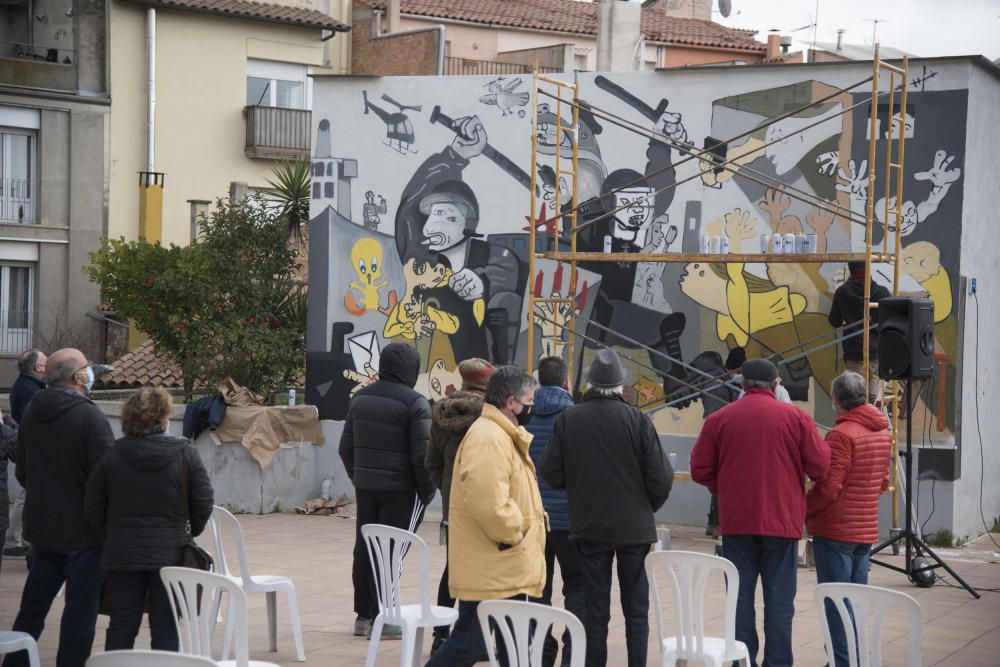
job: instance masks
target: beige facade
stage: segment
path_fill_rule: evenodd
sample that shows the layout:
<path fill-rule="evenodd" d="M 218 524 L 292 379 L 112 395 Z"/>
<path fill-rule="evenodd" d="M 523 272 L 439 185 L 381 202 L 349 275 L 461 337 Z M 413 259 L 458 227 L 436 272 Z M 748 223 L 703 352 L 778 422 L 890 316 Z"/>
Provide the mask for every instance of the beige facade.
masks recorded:
<path fill-rule="evenodd" d="M 162 242 L 186 245 L 192 234 L 192 206 L 227 195 L 232 182 L 246 183 L 249 187 L 265 187 L 276 160 L 247 157 L 245 108 L 248 104 L 248 73 L 281 78 L 282 71 L 300 71 L 302 86 L 294 105 L 308 110 L 311 97 L 311 73 L 346 74 L 349 68 L 349 37 L 339 33 L 324 43 L 321 29 L 250 19 L 160 8 L 156 12 L 155 49 L 155 146 L 153 171 L 164 173 Z M 109 48 L 112 100 L 110 127 L 110 190 L 108 236 L 132 239 L 139 235 L 139 172 L 146 170 L 146 94 L 147 6 L 118 0 L 109 4 Z M 320 10 L 343 23 L 350 23 L 350 0 L 270 0 L 274 4 Z"/>

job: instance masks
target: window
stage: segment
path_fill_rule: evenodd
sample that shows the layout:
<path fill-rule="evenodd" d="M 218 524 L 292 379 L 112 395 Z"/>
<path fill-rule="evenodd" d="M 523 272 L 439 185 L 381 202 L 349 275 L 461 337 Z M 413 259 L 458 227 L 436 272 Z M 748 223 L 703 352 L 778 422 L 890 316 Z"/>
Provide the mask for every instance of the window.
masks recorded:
<path fill-rule="evenodd" d="M 0 269 L 0 354 L 15 354 L 31 347 L 33 319 L 32 305 L 33 301 L 33 266 L 18 264 L 1 264 Z"/>
<path fill-rule="evenodd" d="M 35 136 L 33 132 L 0 128 L 0 222 L 33 223 L 35 219 L 35 202 L 37 198 L 35 183 Z"/>
<path fill-rule="evenodd" d="M 311 105 L 311 83 L 307 76 L 307 66 L 298 64 L 250 59 L 247 62 L 247 92 L 246 105 L 298 109 L 309 109 Z"/>

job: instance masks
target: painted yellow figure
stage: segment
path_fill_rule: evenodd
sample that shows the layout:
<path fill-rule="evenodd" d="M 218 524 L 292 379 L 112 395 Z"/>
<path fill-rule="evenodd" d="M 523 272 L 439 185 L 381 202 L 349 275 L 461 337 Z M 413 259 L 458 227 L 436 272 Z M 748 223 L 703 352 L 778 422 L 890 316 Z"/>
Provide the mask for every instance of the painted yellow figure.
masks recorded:
<path fill-rule="evenodd" d="M 941 323 L 950 315 L 952 308 L 952 291 L 949 277 L 940 261 L 940 250 L 932 243 L 925 241 L 919 241 L 908 245 L 901 250 L 901 271 L 909 275 L 925 289 L 934 303 L 934 323 Z"/>
<path fill-rule="evenodd" d="M 418 293 L 423 289 L 439 287 L 447 287 L 449 279 L 453 272 L 441 261 L 432 265 L 428 261 L 412 258 L 403 267 L 406 291 L 402 299 L 390 311 L 383 332 L 385 338 L 401 337 L 410 341 L 430 335 L 437 331 L 447 334 L 452 334 L 458 331 L 460 322 L 458 317 L 432 305 L 432 303 L 418 298 Z"/>
<path fill-rule="evenodd" d="M 345 295 L 345 303 L 352 314 L 360 315 L 369 310 L 377 310 L 380 306 L 380 290 L 388 284 L 388 280 L 381 277 L 383 251 L 379 242 L 372 238 L 362 238 L 355 242 L 350 252 L 350 259 L 358 280 L 350 282 L 349 286 L 361 293 L 361 303 L 357 302 L 351 292 Z"/>

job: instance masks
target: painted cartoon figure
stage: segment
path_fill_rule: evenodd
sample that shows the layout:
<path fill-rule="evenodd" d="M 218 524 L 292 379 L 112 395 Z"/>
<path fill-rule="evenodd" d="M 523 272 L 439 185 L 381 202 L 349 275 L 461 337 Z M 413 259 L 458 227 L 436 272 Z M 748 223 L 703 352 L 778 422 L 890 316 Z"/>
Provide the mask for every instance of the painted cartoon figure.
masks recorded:
<path fill-rule="evenodd" d="M 349 312 L 355 315 L 362 315 L 369 310 L 381 310 L 380 301 L 380 290 L 388 284 L 388 280 L 381 277 L 383 254 L 382 246 L 375 239 L 369 238 L 362 238 L 355 242 L 350 252 L 350 256 L 352 267 L 357 276 L 357 281 L 351 281 L 348 287 L 361 293 L 360 304 L 355 297 L 355 293 L 349 290 L 344 297 L 345 305 Z M 395 303 L 395 293 L 390 294 L 390 309 Z"/>
<path fill-rule="evenodd" d="M 443 259 L 439 258 L 432 264 L 430 260 L 411 258 L 403 267 L 404 278 L 406 282 L 406 291 L 401 299 L 390 312 L 382 334 L 386 338 L 400 337 L 412 341 L 431 335 L 437 330 L 445 334 L 453 334 L 457 332 L 461 323 L 457 316 L 444 311 L 424 299 L 423 295 L 427 289 L 438 287 L 446 287 L 452 272 Z"/>
<path fill-rule="evenodd" d="M 380 215 L 387 214 L 387 203 L 384 197 L 380 195 L 378 196 L 379 202 L 375 204 L 375 195 L 373 191 L 369 190 L 365 193 L 366 202 L 363 206 L 363 226 L 368 229 L 376 231 L 381 221 Z"/>
<path fill-rule="evenodd" d="M 920 241 L 905 246 L 901 252 L 901 271 L 911 276 L 927 291 L 929 296 L 934 301 L 934 320 L 937 325 L 947 319 L 952 309 L 952 292 L 950 278 L 941 263 L 940 256 L 940 250 L 932 243 L 925 241 Z"/>

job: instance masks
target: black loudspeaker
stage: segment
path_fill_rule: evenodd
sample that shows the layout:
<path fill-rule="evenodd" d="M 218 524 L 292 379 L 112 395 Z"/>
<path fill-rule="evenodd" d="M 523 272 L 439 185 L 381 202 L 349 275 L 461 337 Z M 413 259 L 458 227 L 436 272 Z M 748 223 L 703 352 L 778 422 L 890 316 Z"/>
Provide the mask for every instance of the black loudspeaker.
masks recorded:
<path fill-rule="evenodd" d="M 929 379 L 933 372 L 934 332 L 934 304 L 930 298 L 888 297 L 878 301 L 878 375 L 884 379 Z"/>

